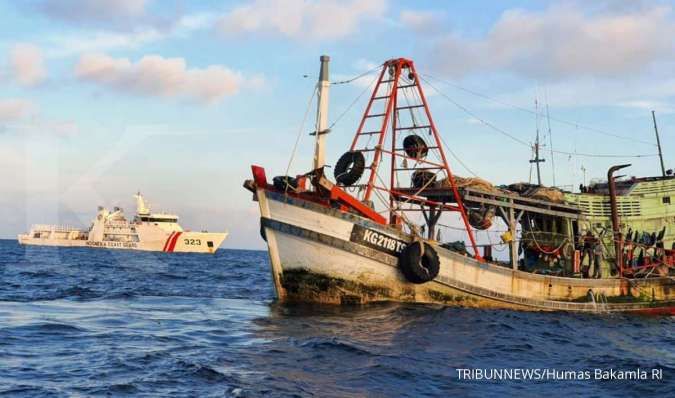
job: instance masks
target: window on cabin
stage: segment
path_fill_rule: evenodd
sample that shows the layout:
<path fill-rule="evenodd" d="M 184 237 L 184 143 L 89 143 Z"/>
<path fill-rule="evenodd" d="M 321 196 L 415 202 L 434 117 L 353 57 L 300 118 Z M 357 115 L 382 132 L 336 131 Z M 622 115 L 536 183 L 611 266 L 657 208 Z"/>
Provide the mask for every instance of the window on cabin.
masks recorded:
<path fill-rule="evenodd" d="M 662 198 L 663 205 L 664 204 L 671 204 L 671 201 L 669 196 L 666 196 Z"/>

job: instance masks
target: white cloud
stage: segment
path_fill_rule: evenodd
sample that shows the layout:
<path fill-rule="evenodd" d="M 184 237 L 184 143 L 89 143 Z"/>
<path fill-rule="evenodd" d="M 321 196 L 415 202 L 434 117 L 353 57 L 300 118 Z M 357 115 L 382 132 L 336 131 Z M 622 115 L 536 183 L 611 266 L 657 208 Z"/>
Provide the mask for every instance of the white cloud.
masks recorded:
<path fill-rule="evenodd" d="M 216 13 L 195 13 L 182 16 L 173 22 L 165 24 L 160 28 L 150 23 L 139 23 L 132 29 L 126 31 L 112 30 L 96 30 L 83 33 L 66 33 L 51 35 L 44 39 L 45 48 L 49 48 L 45 54 L 50 57 L 65 57 L 77 54 L 124 49 L 136 49 L 148 44 L 176 37 L 185 37 L 195 30 L 202 30 L 212 27 L 217 19 Z"/>
<path fill-rule="evenodd" d="M 654 100 L 633 100 L 620 103 L 618 105 L 630 108 L 636 108 L 645 111 L 650 111 L 654 110 L 658 113 L 669 113 L 667 114 L 675 113 L 675 105 L 664 101 Z"/>
<path fill-rule="evenodd" d="M 0 99 L 0 122 L 12 122 L 27 118 L 33 114 L 36 110 L 36 108 L 33 103 L 27 100 L 11 98 L 13 99 Z"/>
<path fill-rule="evenodd" d="M 383 64 L 381 63 L 377 63 L 367 59 L 363 58 L 359 58 L 353 63 L 353 67 L 358 70 L 360 70 L 364 72 L 367 71 L 377 68 Z"/>
<path fill-rule="evenodd" d="M 367 1 L 353 0 L 349 1 L 321 0 L 308 1 L 300 0 L 256 0 L 249 4 L 237 7 L 222 17 L 218 23 L 218 30 L 226 35 L 240 35 L 260 33 L 270 35 L 279 35 L 294 39 L 315 40 L 343 38 L 357 31 L 360 24 L 366 20 L 382 16 L 386 8 L 386 0 L 373 0 Z"/>
<path fill-rule="evenodd" d="M 53 57 L 60 57 L 89 52 L 97 52 L 121 48 L 134 49 L 142 46 L 162 39 L 166 37 L 166 33 L 161 32 L 154 28 L 148 27 L 138 29 L 132 32 L 112 32 L 106 31 L 90 32 L 85 35 L 81 34 L 74 34 L 56 35 L 46 39 L 49 48 L 47 55 Z"/>
<path fill-rule="evenodd" d="M 670 7 L 658 6 L 621 9 L 614 12 L 584 13 L 579 7 L 571 5 L 554 6 L 542 11 L 511 10 L 504 12 L 488 33 L 482 38 L 474 39 L 455 34 L 444 37 L 438 44 L 436 50 L 438 67 L 453 75 L 505 70 L 518 75 L 543 79 L 560 79 L 572 76 L 596 76 L 603 77 L 642 72 L 655 63 L 663 60 L 673 59 L 675 28 Z"/>
<path fill-rule="evenodd" d="M 47 73 L 42 52 L 39 47 L 29 44 L 17 44 L 11 50 L 9 56 L 9 68 L 11 77 L 19 84 L 26 86 L 33 86 L 42 82 L 46 78 Z"/>
<path fill-rule="evenodd" d="M 44 0 L 37 4 L 37 9 L 49 17 L 53 19 L 61 20 L 66 22 L 86 25 L 89 24 L 94 25 L 103 23 L 127 25 L 136 19 L 144 16 L 146 12 L 146 7 L 149 1 L 144 0 Z"/>
<path fill-rule="evenodd" d="M 256 87 L 262 84 L 262 77 L 258 76 L 247 79 L 241 73 L 219 65 L 212 65 L 205 68 L 188 68 L 183 58 L 167 58 L 157 55 L 145 55 L 136 64 L 126 58 L 114 58 L 105 54 L 85 54 L 80 59 L 75 69 L 75 74 L 79 79 L 116 89 L 122 92 L 163 97 L 181 97 L 212 104 L 226 96 L 237 94 L 243 86 L 251 86 Z"/>
<path fill-rule="evenodd" d="M 444 13 L 437 11 L 402 10 L 400 14 L 399 19 L 402 24 L 412 30 L 419 33 L 431 33 L 439 31 L 441 26 L 441 20 Z"/>
<path fill-rule="evenodd" d="M 483 99 L 477 99 L 476 103 L 469 107 L 503 108 L 512 105 L 533 110 L 533 101 L 536 97 L 546 102 L 553 109 L 585 107 L 610 107 L 629 108 L 635 110 L 637 114 L 648 114 L 650 110 L 654 110 L 658 113 L 675 113 L 675 107 L 672 100 L 675 95 L 675 78 L 653 79 L 650 75 L 639 78 L 613 79 L 581 78 L 561 81 L 545 84 L 545 90 L 547 94 L 542 98 L 541 87 L 524 85 L 519 89 L 498 94 L 493 93 L 489 96 L 493 98 L 498 102 L 487 101 Z"/>

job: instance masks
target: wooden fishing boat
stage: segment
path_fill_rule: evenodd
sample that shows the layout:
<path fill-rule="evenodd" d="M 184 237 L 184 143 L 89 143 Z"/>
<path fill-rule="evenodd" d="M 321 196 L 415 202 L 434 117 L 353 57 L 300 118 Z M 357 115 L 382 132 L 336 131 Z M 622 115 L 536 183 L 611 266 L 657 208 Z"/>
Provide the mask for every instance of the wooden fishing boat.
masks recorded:
<path fill-rule="evenodd" d="M 346 304 L 391 301 L 429 303 L 471 307 L 545 311 L 617 312 L 675 314 L 675 252 L 673 248 L 675 212 L 669 201 L 675 194 L 675 179 L 671 176 L 617 181 L 613 173 L 626 164 L 609 170 L 607 183 L 593 186 L 578 194 L 556 192 L 527 194 L 527 190 L 541 191 L 539 187 L 494 187 L 480 180 L 472 181 L 453 176 L 446 157 L 442 139 L 434 124 L 414 62 L 401 58 L 388 60 L 383 65 L 350 148 L 334 165 L 334 181 L 325 175 L 324 148 L 328 130 L 329 57 L 322 56 L 318 87 L 318 106 L 313 167 L 309 172 L 295 177 L 279 176 L 269 181 L 262 167 L 252 166 L 253 178 L 244 183 L 260 206 L 261 234 L 267 243 L 275 288 L 278 300 Z M 602 250 L 602 278 L 585 278 L 579 237 L 590 232 L 596 236 Z M 499 244 L 509 248 L 508 262 L 492 259 L 492 244 L 479 245 L 475 231 L 489 229 L 497 222 L 507 226 Z M 452 219 L 465 235 L 468 248 L 438 238 L 442 217 Z"/>

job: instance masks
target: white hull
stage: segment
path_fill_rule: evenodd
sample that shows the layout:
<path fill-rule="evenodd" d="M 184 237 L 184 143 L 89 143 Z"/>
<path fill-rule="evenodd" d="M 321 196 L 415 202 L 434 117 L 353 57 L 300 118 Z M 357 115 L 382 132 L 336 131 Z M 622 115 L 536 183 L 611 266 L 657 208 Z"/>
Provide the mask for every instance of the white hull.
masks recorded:
<path fill-rule="evenodd" d="M 55 246 L 64 247 L 86 247 L 112 249 L 135 250 L 163 252 L 214 253 L 228 236 L 227 232 L 218 233 L 185 231 L 178 223 L 178 215 L 162 212 L 156 213 L 151 211 L 143 196 L 139 193 L 133 196 L 137 199 L 137 213 L 133 220 L 127 220 L 121 208 L 117 207 L 111 212 L 100 206 L 97 214 L 88 230 L 79 229 L 66 226 L 48 225 L 34 225 L 29 233 L 18 235 L 18 243 L 25 245 Z"/>
<path fill-rule="evenodd" d="M 214 253 L 217 249 L 227 237 L 228 233 L 174 232 L 159 240 L 143 242 L 126 242 L 104 241 L 81 240 L 61 239 L 57 238 L 51 239 L 33 238 L 28 235 L 18 235 L 18 242 L 23 245 L 51 246 L 64 247 L 86 247 L 112 249 L 135 250 L 163 252 L 204 253 Z"/>
<path fill-rule="evenodd" d="M 651 278 L 628 285 L 620 279 L 607 279 L 597 280 L 546 276 L 519 271 L 494 264 L 480 263 L 471 258 L 434 246 L 440 257 L 440 273 L 434 280 L 423 284 L 415 284 L 407 281 L 397 267 L 398 260 L 396 255 L 372 248 L 378 243 L 386 249 L 393 249 L 396 245 L 384 238 L 369 243 L 355 240 L 353 232 L 356 225 L 400 241 L 409 242 L 410 238 L 393 230 L 358 217 L 297 199 L 284 199 L 282 194 L 259 189 L 257 193 L 265 235 L 268 243 L 273 277 L 279 300 L 330 303 L 362 303 L 380 301 L 401 301 L 489 308 L 508 308 L 526 310 L 561 310 L 591 312 L 619 311 L 672 312 L 675 307 L 673 281 Z M 598 298 L 613 298 L 622 296 L 632 289 L 631 294 L 637 296 L 648 290 L 655 301 L 623 302 L 589 301 L 589 290 Z"/>

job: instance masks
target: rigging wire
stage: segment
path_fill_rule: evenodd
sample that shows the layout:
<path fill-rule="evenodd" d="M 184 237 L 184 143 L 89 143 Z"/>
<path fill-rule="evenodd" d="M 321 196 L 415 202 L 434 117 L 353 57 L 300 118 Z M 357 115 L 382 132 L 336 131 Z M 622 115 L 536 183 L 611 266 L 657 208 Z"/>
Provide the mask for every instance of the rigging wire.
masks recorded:
<path fill-rule="evenodd" d="M 364 89 L 346 109 L 337 117 L 329 127 L 329 129 L 331 129 L 346 115 L 361 98 L 366 92 L 370 91 L 371 88 L 376 81 L 377 80 L 377 76 L 375 76 L 375 77 Z"/>
<path fill-rule="evenodd" d="M 465 163 L 451 148 L 444 139 L 443 135 L 439 133 L 438 135 L 442 143 L 445 148 L 451 155 L 467 172 L 475 177 L 478 177 L 478 174 L 468 167 Z M 420 104 L 423 102 L 417 90 L 412 90 L 413 94 L 416 98 L 416 99 Z M 411 108 L 410 111 L 418 111 L 418 108 Z M 405 89 L 404 92 L 405 94 Z"/>
<path fill-rule="evenodd" d="M 540 112 L 533 111 L 530 109 L 493 98 L 475 91 L 463 87 L 451 82 L 426 74 L 419 74 L 422 76 L 428 77 L 441 83 L 449 85 L 467 93 L 501 105 L 532 114 L 537 114 Z M 584 125 L 574 122 L 555 117 L 550 117 L 551 120 L 577 128 L 597 133 L 603 135 L 625 140 L 653 146 L 657 146 L 652 142 L 638 139 L 609 132 L 596 128 Z"/>
<path fill-rule="evenodd" d="M 308 102 L 307 107 L 300 126 L 288 164 L 286 170 L 285 175 L 288 175 L 291 166 L 295 156 L 306 122 L 314 99 L 318 91 L 317 87 L 315 86 L 311 96 Z"/>
<path fill-rule="evenodd" d="M 368 75 L 381 68 L 384 64 L 380 64 L 356 76 L 346 80 L 332 82 L 329 84 L 334 85 L 340 85 L 347 84 L 351 83 Z"/>
<path fill-rule="evenodd" d="M 460 109 L 486 126 L 520 144 L 529 148 L 530 144 L 506 131 L 483 119 L 462 105 L 453 100 L 448 96 L 437 88 L 430 82 L 426 78 L 422 77 L 426 84 L 432 88 L 440 95 Z M 656 154 L 623 155 L 609 154 L 598 154 L 571 152 L 556 150 L 550 150 L 554 153 L 571 156 L 598 158 L 635 158 L 652 157 L 659 156 Z"/>

